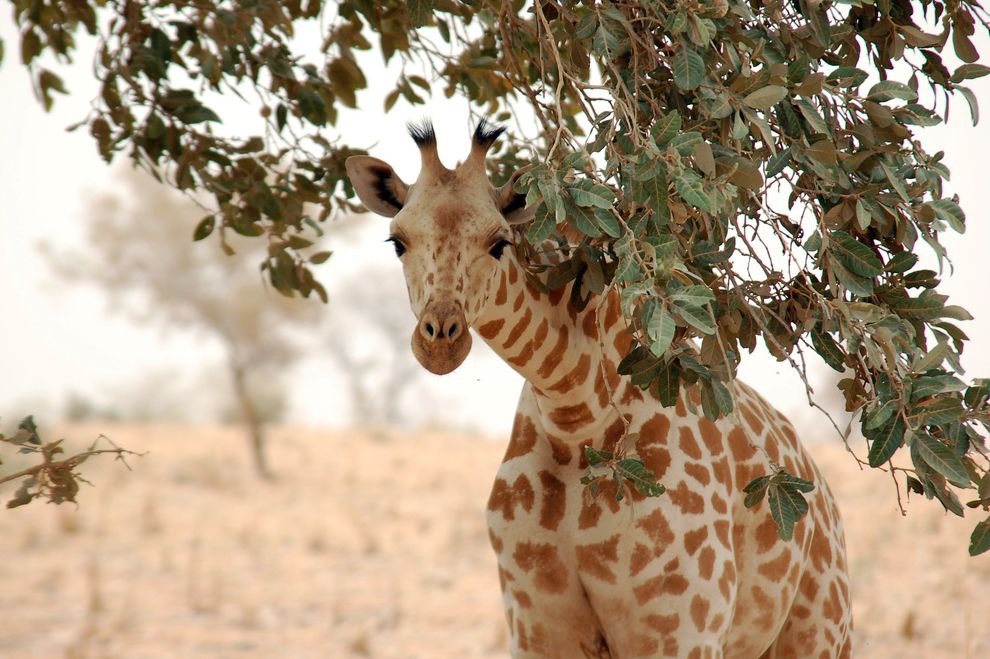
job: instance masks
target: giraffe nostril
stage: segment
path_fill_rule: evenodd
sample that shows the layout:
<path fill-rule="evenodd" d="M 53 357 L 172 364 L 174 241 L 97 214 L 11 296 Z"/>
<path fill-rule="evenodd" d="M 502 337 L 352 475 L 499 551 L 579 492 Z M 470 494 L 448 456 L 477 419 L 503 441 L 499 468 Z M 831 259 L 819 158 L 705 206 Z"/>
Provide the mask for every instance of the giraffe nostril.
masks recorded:
<path fill-rule="evenodd" d="M 458 325 L 455 323 L 449 327 L 447 334 L 448 338 L 453 339 L 458 330 Z"/>
<path fill-rule="evenodd" d="M 432 323 L 426 323 L 425 328 L 427 333 L 431 338 L 434 337 L 435 333 L 435 329 Z"/>

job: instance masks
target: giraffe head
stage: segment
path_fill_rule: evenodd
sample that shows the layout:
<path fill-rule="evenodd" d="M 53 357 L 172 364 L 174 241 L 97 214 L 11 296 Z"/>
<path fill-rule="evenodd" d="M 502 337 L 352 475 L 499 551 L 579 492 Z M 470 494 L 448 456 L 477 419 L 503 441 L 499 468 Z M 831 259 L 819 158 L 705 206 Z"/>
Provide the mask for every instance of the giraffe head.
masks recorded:
<path fill-rule="evenodd" d="M 436 374 L 447 374 L 459 366 L 470 351 L 472 340 L 468 330 L 485 308 L 504 260 L 511 252 L 511 225 L 528 220 L 533 214 L 525 208 L 525 195 L 514 193 L 513 186 L 523 171 L 515 172 L 501 188 L 494 188 L 488 178 L 485 165 L 487 151 L 504 130 L 481 121 L 474 132 L 471 151 L 465 162 L 453 169 L 446 168 L 439 159 L 433 124 L 409 125 L 410 134 L 419 148 L 422 162 L 419 176 L 413 184 L 403 182 L 388 163 L 370 156 L 352 156 L 346 160 L 346 170 L 356 192 L 367 209 L 392 219 L 389 238 L 402 262 L 411 306 L 418 322 L 412 336 L 412 351 L 423 367 Z"/>

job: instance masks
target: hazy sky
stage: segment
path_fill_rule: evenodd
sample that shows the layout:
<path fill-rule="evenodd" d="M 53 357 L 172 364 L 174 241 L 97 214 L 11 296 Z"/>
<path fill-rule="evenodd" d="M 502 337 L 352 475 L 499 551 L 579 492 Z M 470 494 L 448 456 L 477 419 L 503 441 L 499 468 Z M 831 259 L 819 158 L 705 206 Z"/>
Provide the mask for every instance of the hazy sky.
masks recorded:
<path fill-rule="evenodd" d="M 53 112 L 45 114 L 31 92 L 29 79 L 19 60 L 17 35 L 8 10 L 0 18 L 0 35 L 5 41 L 6 57 L 0 69 L 2 128 L 0 132 L 0 388 L 0 414 L 6 428 L 15 415 L 34 409 L 56 410 L 71 390 L 102 401 L 134 385 L 142 373 L 171 373 L 184 363 L 192 369 L 219 359 L 219 347 L 201 334 L 161 331 L 138 326 L 122 315 L 111 314 L 99 292 L 82 286 L 66 286 L 51 276 L 37 249 L 42 240 L 61 247 L 79 246 L 89 200 L 115 186 L 114 173 L 103 163 L 85 129 L 67 134 L 65 127 L 83 118 L 95 89 L 84 62 L 65 77 L 72 96 L 58 97 Z M 956 268 L 941 288 L 977 318 L 963 326 L 973 341 L 963 358 L 969 377 L 990 376 L 990 307 L 987 298 L 990 228 L 986 219 L 990 134 L 986 124 L 973 128 L 963 98 L 957 98 L 948 126 L 925 129 L 921 141 L 931 153 L 944 148 L 952 175 L 947 191 L 960 194 L 967 217 L 967 234 L 943 237 Z M 475 355 L 453 375 L 432 379 L 428 389 L 414 395 L 441 405 L 442 415 L 459 423 L 473 422 L 488 432 L 508 431 L 520 382 L 507 365 Z M 340 129 L 350 140 L 369 147 L 372 154 L 391 161 L 404 179 L 414 180 L 419 163 L 416 150 L 404 133 L 404 122 L 424 114 L 422 109 L 394 112 L 387 117 L 377 110 L 387 89 L 372 89 L 359 97 L 367 111 L 345 113 Z M 305 366 L 293 392 L 293 419 L 312 424 L 336 424 L 346 419 L 338 381 L 326 363 L 317 361 Z M 405 287 L 389 246 L 383 244 L 387 223 L 382 218 L 371 218 L 360 242 L 337 245 L 335 256 L 319 271 L 333 296 L 334 276 L 370 260 L 393 264 L 395 277 L 382 285 Z M 762 356 L 745 360 L 741 374 L 781 408 L 793 412 L 805 406 L 800 385 L 787 366 Z M 442 158 L 449 164 L 464 157 L 469 147 L 466 104 L 440 99 L 428 107 L 436 119 Z M 971 84 L 990 113 L 990 86 L 986 77 Z M 980 50 L 990 52 L 985 39 Z"/>

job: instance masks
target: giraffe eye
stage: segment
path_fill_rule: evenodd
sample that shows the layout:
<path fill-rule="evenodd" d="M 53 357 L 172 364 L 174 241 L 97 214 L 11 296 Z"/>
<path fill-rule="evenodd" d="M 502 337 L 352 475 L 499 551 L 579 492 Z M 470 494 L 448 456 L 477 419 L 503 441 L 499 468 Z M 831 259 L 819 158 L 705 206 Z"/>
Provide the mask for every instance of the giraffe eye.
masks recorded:
<path fill-rule="evenodd" d="M 386 241 L 392 243 L 397 257 L 402 257 L 406 250 L 407 249 L 405 245 L 401 240 L 394 236 L 390 236 Z"/>
<path fill-rule="evenodd" d="M 489 250 L 489 254 L 496 259 L 501 259 L 504 249 L 513 243 L 505 239 L 501 239 L 494 244 Z"/>

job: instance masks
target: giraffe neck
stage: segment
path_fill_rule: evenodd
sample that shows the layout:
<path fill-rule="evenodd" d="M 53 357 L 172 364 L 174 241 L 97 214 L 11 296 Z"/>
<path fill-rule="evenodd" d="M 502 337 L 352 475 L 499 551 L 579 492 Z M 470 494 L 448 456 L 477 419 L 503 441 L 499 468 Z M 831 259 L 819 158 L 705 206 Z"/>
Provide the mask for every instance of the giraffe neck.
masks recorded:
<path fill-rule="evenodd" d="M 587 437 L 587 432 L 614 420 L 616 412 L 612 403 L 617 397 L 622 378 L 617 374 L 616 366 L 628 349 L 631 339 L 621 315 L 617 293 L 593 297 L 582 311 L 577 311 L 570 302 L 572 283 L 556 291 L 544 293 L 527 281 L 525 274 L 514 255 L 507 252 L 491 296 L 475 324 L 478 332 L 491 348 L 532 385 L 546 427 L 559 436 Z"/>

